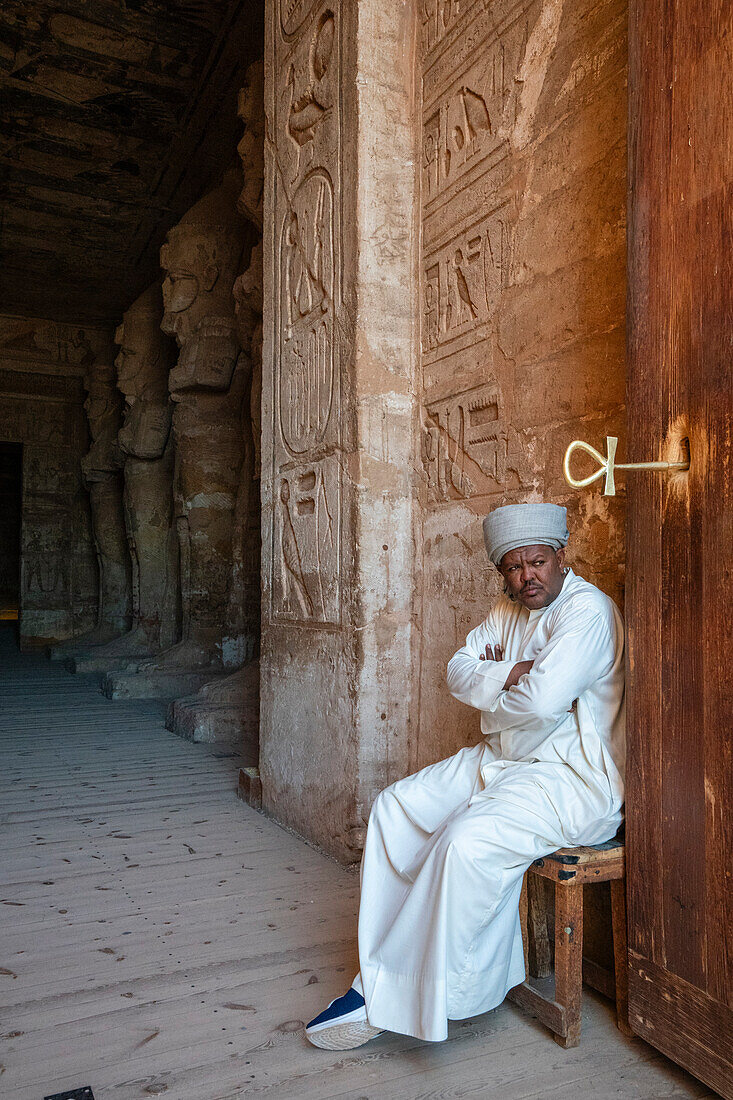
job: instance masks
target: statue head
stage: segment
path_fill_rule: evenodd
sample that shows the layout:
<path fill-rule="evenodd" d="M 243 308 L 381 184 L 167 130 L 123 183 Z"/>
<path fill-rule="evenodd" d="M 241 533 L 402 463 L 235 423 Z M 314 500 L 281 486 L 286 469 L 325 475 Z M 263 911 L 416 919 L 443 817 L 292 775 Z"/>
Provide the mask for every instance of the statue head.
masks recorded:
<path fill-rule="evenodd" d="M 97 356 L 87 370 L 84 377 L 84 383 L 87 395 L 84 405 L 92 440 L 96 441 L 105 434 L 115 435 L 119 427 L 122 401 L 116 386 L 116 376 L 112 349 L 111 347 Z"/>
<path fill-rule="evenodd" d="M 238 177 L 233 173 L 228 173 L 222 185 L 199 200 L 169 232 L 160 257 L 165 274 L 162 290 L 164 311 L 161 326 L 164 332 L 174 336 L 180 347 L 206 318 L 227 318 L 233 315 L 232 285 L 240 266 L 245 224 L 236 208 Z"/>
<path fill-rule="evenodd" d="M 263 225 L 264 156 L 264 66 L 261 59 L 248 66 L 245 78 L 245 86 L 239 91 L 238 114 L 244 125 L 244 133 L 237 147 L 242 163 L 244 182 L 238 201 L 238 210 L 261 229 Z"/>
<path fill-rule="evenodd" d="M 117 385 L 130 405 L 143 396 L 150 400 L 163 400 L 167 397 L 168 373 L 173 357 L 173 348 L 170 341 L 161 331 L 160 327 L 163 310 L 161 290 L 159 283 L 154 283 L 140 295 L 124 314 L 122 323 L 115 332 L 115 341 L 119 347 L 115 363 L 117 370 Z"/>
<path fill-rule="evenodd" d="M 241 345 L 244 350 L 249 350 L 253 334 L 262 317 L 263 309 L 263 247 L 261 239 L 252 250 L 248 267 L 235 281 L 233 289 L 238 333 Z"/>

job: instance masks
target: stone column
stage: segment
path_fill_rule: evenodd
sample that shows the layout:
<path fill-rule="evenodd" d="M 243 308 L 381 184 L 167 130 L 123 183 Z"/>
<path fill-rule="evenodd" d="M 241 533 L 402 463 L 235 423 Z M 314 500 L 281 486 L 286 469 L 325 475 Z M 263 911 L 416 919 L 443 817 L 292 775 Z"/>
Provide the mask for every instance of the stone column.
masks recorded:
<path fill-rule="evenodd" d="M 361 4 L 272 1 L 266 31 L 266 182 L 265 195 L 262 497 L 263 501 L 262 714 L 260 767 L 265 809 L 347 862 L 359 858 L 370 805 L 379 789 L 406 772 L 412 716 L 414 527 L 415 317 L 415 245 L 414 54 L 412 4 L 381 0 Z"/>
<path fill-rule="evenodd" d="M 169 233 L 160 257 L 166 276 L 162 289 L 164 306 L 162 330 L 177 339 L 179 358 L 168 378 L 173 408 L 173 433 L 175 444 L 174 507 L 180 557 L 182 640 L 130 672 L 108 677 L 104 690 L 112 697 L 156 697 L 172 699 L 196 690 L 224 668 L 221 650 L 231 564 L 234 507 L 242 454 L 240 410 L 248 380 L 239 356 L 232 286 L 241 266 L 246 226 L 236 209 L 238 182 L 232 175 L 217 189 L 200 200 Z"/>
<path fill-rule="evenodd" d="M 124 633 L 130 627 L 131 607 L 131 567 L 125 531 L 122 494 L 122 477 L 116 441 L 121 422 L 122 400 L 117 389 L 112 349 L 96 356 L 85 375 L 84 381 L 87 397 L 84 405 L 92 441 L 91 447 L 81 462 L 82 479 L 89 496 L 99 577 L 97 623 L 92 631 L 52 648 L 49 655 L 54 659 L 68 659 L 80 657 Z"/>
<path fill-rule="evenodd" d="M 173 443 L 171 433 L 171 407 L 168 394 L 168 374 L 173 355 L 173 343 L 161 332 L 162 302 L 160 288 L 156 283 L 140 296 L 126 312 L 115 336 L 119 348 L 116 361 L 117 385 L 125 399 L 124 422 L 116 441 L 124 476 L 124 499 L 126 530 L 133 575 L 133 619 L 130 631 L 110 644 L 76 660 L 76 671 L 110 671 L 147 657 L 176 642 L 179 630 L 178 549 L 173 522 Z"/>

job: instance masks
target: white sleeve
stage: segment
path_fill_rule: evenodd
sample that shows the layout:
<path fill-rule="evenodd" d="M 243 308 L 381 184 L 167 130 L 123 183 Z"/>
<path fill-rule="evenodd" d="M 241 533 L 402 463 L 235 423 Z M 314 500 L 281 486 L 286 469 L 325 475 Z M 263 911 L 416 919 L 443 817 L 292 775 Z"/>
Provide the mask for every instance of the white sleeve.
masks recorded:
<path fill-rule="evenodd" d="M 606 614 L 582 607 L 570 608 L 562 612 L 545 647 L 535 658 L 532 670 L 520 678 L 518 684 L 496 695 L 483 718 L 482 727 L 484 734 L 520 728 L 524 730 L 551 730 L 564 720 L 574 701 L 613 665 L 614 657 L 614 643 Z"/>
<path fill-rule="evenodd" d="M 514 665 L 514 661 L 496 661 L 481 659 L 487 644 L 493 646 L 502 644 L 491 613 L 488 618 L 468 635 L 465 645 L 454 654 L 447 667 L 447 683 L 449 691 L 458 700 L 483 712 L 494 703 Z"/>

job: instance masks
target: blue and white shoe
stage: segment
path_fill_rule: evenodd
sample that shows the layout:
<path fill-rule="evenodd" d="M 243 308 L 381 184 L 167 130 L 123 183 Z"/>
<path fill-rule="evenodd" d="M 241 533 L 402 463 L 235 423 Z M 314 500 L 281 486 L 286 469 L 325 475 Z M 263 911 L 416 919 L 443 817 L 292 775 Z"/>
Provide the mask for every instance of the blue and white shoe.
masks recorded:
<path fill-rule="evenodd" d="M 356 989 L 350 988 L 346 994 L 333 1000 L 325 1010 L 306 1025 L 305 1033 L 309 1041 L 319 1048 L 333 1050 L 346 1050 L 359 1047 L 384 1031 L 368 1023 L 364 998 Z"/>

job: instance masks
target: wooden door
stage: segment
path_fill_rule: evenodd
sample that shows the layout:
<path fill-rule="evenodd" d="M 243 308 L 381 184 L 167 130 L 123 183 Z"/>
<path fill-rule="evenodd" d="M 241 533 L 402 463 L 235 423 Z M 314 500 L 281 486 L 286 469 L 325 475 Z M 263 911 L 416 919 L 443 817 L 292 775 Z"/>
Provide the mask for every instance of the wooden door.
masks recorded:
<path fill-rule="evenodd" d="M 733 865 L 731 781 L 733 638 L 733 555 L 731 430 L 733 373 L 733 6 L 729 0 L 630 0 L 629 123 L 628 461 L 679 460 L 689 442 L 690 472 L 674 475 L 633 471 L 626 476 L 628 500 L 627 614 L 628 636 L 628 743 L 627 799 L 630 1022 L 634 1031 L 727 1098 L 733 1097 L 733 998 L 731 872 Z"/>

